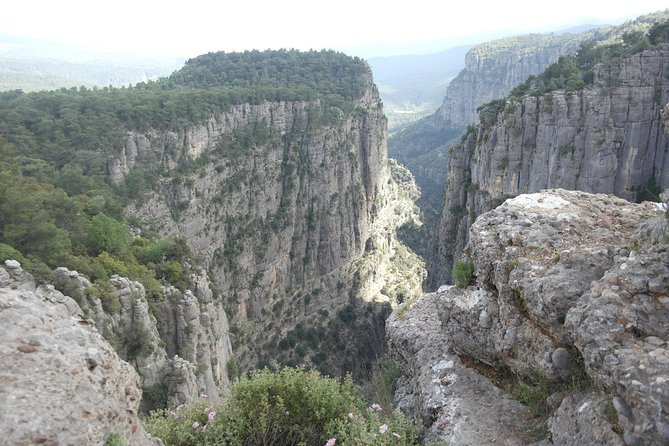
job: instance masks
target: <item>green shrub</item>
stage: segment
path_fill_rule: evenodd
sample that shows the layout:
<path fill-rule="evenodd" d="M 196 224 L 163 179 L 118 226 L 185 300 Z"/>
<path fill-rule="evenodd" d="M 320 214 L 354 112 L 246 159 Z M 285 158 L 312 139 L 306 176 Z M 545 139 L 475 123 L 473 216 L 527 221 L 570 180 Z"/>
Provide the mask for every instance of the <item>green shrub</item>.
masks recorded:
<path fill-rule="evenodd" d="M 231 356 L 228 361 L 227 366 L 227 372 L 229 380 L 233 382 L 238 378 L 239 374 L 239 370 L 237 362 L 235 357 Z"/>
<path fill-rule="evenodd" d="M 144 326 L 142 322 L 137 320 L 132 322 L 131 326 L 125 335 L 125 346 L 127 354 L 127 359 L 132 361 L 140 357 L 146 357 L 153 353 L 154 349 L 153 345 L 150 342 L 151 340 L 149 332 Z"/>
<path fill-rule="evenodd" d="M 114 292 L 114 290 L 108 280 L 98 280 L 86 289 L 87 293 L 100 299 L 103 309 L 109 314 L 119 314 L 122 308 L 118 297 Z"/>
<path fill-rule="evenodd" d="M 167 407 L 167 400 L 168 388 L 166 383 L 158 383 L 148 387 L 143 387 L 143 403 L 147 409 L 146 412 L 155 410 L 164 409 Z"/>
<path fill-rule="evenodd" d="M 285 368 L 278 372 L 257 371 L 245 377 L 233 388 L 231 397 L 221 404 L 211 405 L 206 401 L 197 402 L 171 413 L 164 411 L 154 412 L 146 422 L 146 428 L 152 434 L 161 438 L 167 446 L 210 445 L 323 445 L 331 439 L 336 439 L 336 445 L 417 445 L 415 429 L 402 416 L 399 412 L 389 413 L 376 406 L 368 408 L 361 399 L 355 386 L 349 377 L 341 381 L 321 376 L 318 372 L 294 368 Z"/>
<path fill-rule="evenodd" d="M 531 373 L 524 376 L 520 377 L 518 382 L 512 389 L 512 394 L 515 399 L 528 407 L 528 409 L 535 417 L 546 418 L 550 411 L 550 407 L 548 406 L 547 399 L 554 389 L 554 383 L 550 381 L 540 373 Z"/>
<path fill-rule="evenodd" d="M 122 437 L 117 433 L 111 433 L 107 438 L 105 442 L 105 446 L 124 446 L 124 442 Z"/>
<path fill-rule="evenodd" d="M 0 265 L 4 266 L 4 260 L 15 260 L 19 262 L 23 269 L 31 273 L 38 283 L 52 283 L 55 279 L 53 272 L 46 264 L 39 260 L 33 259 L 29 259 L 24 256 L 17 250 L 11 246 L 0 242 Z"/>
<path fill-rule="evenodd" d="M 362 390 L 366 400 L 370 401 L 374 401 L 378 403 L 383 407 L 388 408 L 392 407 L 394 396 L 397 386 L 397 381 L 401 375 L 396 363 L 390 356 L 386 355 L 378 359 L 372 368 L 371 375 Z"/>
<path fill-rule="evenodd" d="M 467 261 L 457 260 L 454 265 L 452 275 L 455 286 L 459 288 L 466 288 L 472 281 L 475 269 L 473 261 Z"/>

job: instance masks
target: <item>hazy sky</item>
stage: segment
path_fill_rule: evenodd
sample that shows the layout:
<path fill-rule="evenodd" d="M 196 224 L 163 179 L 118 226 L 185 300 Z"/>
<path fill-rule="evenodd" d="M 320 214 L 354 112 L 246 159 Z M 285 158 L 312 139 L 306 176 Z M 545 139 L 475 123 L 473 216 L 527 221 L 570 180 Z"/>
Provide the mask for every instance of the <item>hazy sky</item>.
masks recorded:
<path fill-rule="evenodd" d="M 134 0 L 116 0 L 108 2 L 87 0 L 9 0 L 3 4 L 0 16 L 0 31 L 11 35 L 47 38 L 77 45 L 182 55 L 189 57 L 210 51 L 279 48 L 317 49 L 330 48 L 367 56 L 372 52 L 406 53 L 422 43 L 438 41 L 450 41 L 458 43 L 456 38 L 503 32 L 510 34 L 590 22 L 606 23 L 666 8 L 666 0 L 560 0 L 552 2 L 533 0 L 463 0 L 458 2 L 417 0 L 397 1 L 338 0 L 323 2 L 316 0 L 221 0 L 215 1 L 193 0 L 179 2 Z"/>

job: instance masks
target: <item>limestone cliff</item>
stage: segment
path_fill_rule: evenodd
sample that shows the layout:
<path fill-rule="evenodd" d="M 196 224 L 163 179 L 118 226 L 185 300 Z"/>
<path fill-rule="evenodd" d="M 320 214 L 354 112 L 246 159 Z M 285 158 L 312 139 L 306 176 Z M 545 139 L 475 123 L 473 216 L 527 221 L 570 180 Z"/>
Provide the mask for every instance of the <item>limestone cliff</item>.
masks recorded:
<path fill-rule="evenodd" d="M 455 128 L 462 129 L 478 121 L 477 108 L 481 105 L 509 94 L 514 87 L 522 83 L 529 77 L 540 73 L 548 66 L 557 61 L 560 56 L 575 53 L 581 43 L 590 33 L 576 34 L 565 33 L 563 34 L 531 34 L 506 38 L 480 44 L 470 50 L 465 57 L 465 67 L 449 85 L 441 107 L 434 113 L 442 118 L 446 125 Z"/>
<path fill-rule="evenodd" d="M 115 351 L 83 316 L 81 309 L 74 300 L 46 285 L 37 286 L 30 275 L 22 270 L 18 262 L 8 260 L 0 270 L 0 349 L 3 359 L 3 365 L 0 371 L 0 405 L 2 409 L 0 424 L 3 444 L 24 445 L 101 445 L 105 444 L 162 445 L 162 441 L 150 437 L 144 430 L 137 415 L 142 395 L 139 376 L 129 364 L 121 360 Z"/>
<path fill-rule="evenodd" d="M 637 192 L 649 187 L 669 187 L 668 129 L 663 123 L 663 111 L 669 99 L 669 81 L 667 67 L 669 50 L 665 47 L 642 52 L 608 65 L 596 65 L 593 84 L 577 91 L 556 90 L 541 96 L 529 96 L 496 104 L 486 109 L 485 122 L 467 133 L 460 144 L 454 145 L 450 153 L 448 175 L 440 221 L 437 227 L 434 246 L 435 252 L 430 267 L 432 286 L 449 280 L 454 258 L 458 257 L 467 240 L 467 231 L 476 217 L 498 205 L 508 197 L 549 188 L 561 187 L 600 193 L 610 193 L 633 200 Z"/>
<path fill-rule="evenodd" d="M 464 258 L 475 266 L 467 288 L 446 287 L 394 312 L 387 322 L 391 351 L 405 375 L 397 396 L 414 417 L 423 421 L 431 438 L 445 440 L 451 445 L 474 444 L 528 444 L 546 437 L 541 444 L 644 445 L 663 444 L 669 441 L 667 425 L 669 362 L 667 318 L 669 294 L 668 224 L 666 207 L 655 203 L 632 204 L 611 195 L 594 195 L 576 191 L 556 190 L 519 196 L 478 217 L 472 227 Z M 533 424 L 526 410 L 511 405 L 507 391 L 524 401 L 530 394 L 540 399 L 528 407 L 539 417 Z M 502 388 L 493 390 L 489 378 Z"/>
<path fill-rule="evenodd" d="M 386 151 L 386 122 L 376 88 L 368 71 L 363 75 L 364 89 L 348 108 L 333 107 L 318 99 L 306 101 L 268 101 L 230 106 L 227 112 L 211 116 L 205 124 L 189 126 L 177 131 L 129 132 L 123 152 L 109 164 L 112 176 L 119 182 L 130 169 L 145 171 L 158 164 L 169 173 L 153 190 L 131 204 L 127 211 L 165 236 L 184 236 L 192 250 L 204 260 L 232 319 L 237 353 L 243 369 L 272 364 L 312 363 L 334 374 L 361 368 L 384 349 L 383 322 L 391 304 L 418 294 L 423 273 L 417 258 L 394 240 L 395 228 L 414 219 L 412 198 L 400 190 L 390 170 L 405 178 L 406 187 L 414 180 L 398 166 L 389 164 Z M 409 266 L 399 275 L 390 273 L 399 261 Z"/>
<path fill-rule="evenodd" d="M 438 211 L 447 175 L 448 148 L 464 133 L 466 127 L 478 121 L 477 108 L 486 102 L 507 96 L 512 89 L 532 75 L 540 73 L 562 55 L 574 53 L 589 33 L 577 34 L 534 34 L 510 37 L 480 44 L 468 51 L 465 57 L 465 68 L 450 82 L 441 106 L 431 115 L 395 134 L 389 141 L 389 154 L 410 169 L 423 193 L 422 201 L 431 209 Z"/>
<path fill-rule="evenodd" d="M 164 287 L 162 300 L 148 299 L 142 284 L 117 275 L 111 277 L 109 290 L 96 290 L 87 278 L 77 272 L 61 267 L 55 270 L 56 286 L 75 299 L 84 314 L 116 349 L 120 356 L 133 365 L 141 377 L 144 394 L 142 410 L 150 410 L 166 406 L 174 407 L 192 400 L 203 394 L 216 401 L 229 390 L 228 363 L 233 360 L 227 318 L 222 303 L 214 300 L 206 274 L 194 277 L 192 282 L 198 285 L 195 290 L 182 292 L 174 287 Z M 117 306 L 109 302 L 118 302 Z"/>

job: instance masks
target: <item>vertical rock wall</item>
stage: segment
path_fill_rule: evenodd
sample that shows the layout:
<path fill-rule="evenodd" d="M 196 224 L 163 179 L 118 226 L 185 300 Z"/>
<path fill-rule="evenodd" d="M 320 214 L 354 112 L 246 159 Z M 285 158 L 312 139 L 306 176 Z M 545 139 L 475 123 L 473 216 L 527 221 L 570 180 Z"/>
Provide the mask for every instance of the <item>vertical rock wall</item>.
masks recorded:
<path fill-rule="evenodd" d="M 235 106 L 200 127 L 190 127 L 176 133 L 131 134 L 123 154 L 109 165 L 114 177 L 120 179 L 131 166 L 146 171 L 155 163 L 170 172 L 170 178 L 159 182 L 155 191 L 131 203 L 127 212 L 148 223 L 165 236 L 184 236 L 192 250 L 202 258 L 219 288 L 218 292 L 233 320 L 240 362 L 244 368 L 280 363 L 314 362 L 335 361 L 323 371 L 340 374 L 355 366 L 355 357 L 363 356 L 362 365 L 384 350 L 383 319 L 400 293 L 404 299 L 418 294 L 423 274 L 417 258 L 394 240 L 395 227 L 415 219 L 411 194 L 401 193 L 391 175 L 387 157 L 385 119 L 378 93 L 369 75 L 367 91 L 346 111 L 316 102 L 268 102 Z M 383 271 L 390 271 L 386 259 L 410 258 L 418 273 L 404 274 L 406 281 L 399 286 L 388 286 Z M 336 343 L 330 335 L 339 332 L 351 332 L 349 341 Z M 367 330 L 377 342 L 366 342 L 356 333 Z M 342 355 L 323 355 L 332 348 L 342 350 Z"/>
<path fill-rule="evenodd" d="M 449 280 L 454 258 L 458 256 L 467 240 L 467 230 L 476 217 L 498 205 L 508 197 L 555 187 L 618 195 L 632 201 L 638 190 L 648 187 L 651 177 L 659 187 L 669 187 L 669 134 L 663 118 L 669 98 L 669 50 L 663 48 L 636 54 L 609 67 L 599 66 L 593 85 L 576 92 L 554 91 L 539 97 L 525 97 L 517 102 L 508 102 L 499 109 L 494 124 L 487 126 L 479 125 L 476 130 L 468 133 L 461 143 L 452 148 L 448 176 L 440 221 L 435 234 L 435 252 L 430 267 L 431 284 L 435 286 Z"/>

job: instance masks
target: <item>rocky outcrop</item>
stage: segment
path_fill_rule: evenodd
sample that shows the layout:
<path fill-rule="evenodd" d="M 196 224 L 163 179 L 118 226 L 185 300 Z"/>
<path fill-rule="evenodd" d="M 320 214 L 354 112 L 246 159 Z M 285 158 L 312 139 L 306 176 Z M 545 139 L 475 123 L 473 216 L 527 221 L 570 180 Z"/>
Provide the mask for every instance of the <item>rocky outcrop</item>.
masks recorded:
<path fill-rule="evenodd" d="M 76 302 L 49 286 L 36 286 L 31 276 L 22 270 L 18 262 L 6 261 L 4 268 L 0 267 L 0 349 L 3 359 L 3 365 L 0 371 L 0 403 L 3 413 L 0 422 L 3 444 L 30 445 L 36 444 L 53 445 L 99 445 L 117 443 L 140 445 L 163 445 L 161 441 L 150 437 L 144 430 L 137 415 L 142 397 L 139 377 L 132 366 L 121 360 L 115 351 L 86 319 Z"/>
<path fill-rule="evenodd" d="M 399 408 L 420 426 L 425 427 L 424 442 L 445 441 L 450 445 L 481 445 L 486 444 L 517 445 L 521 443 L 531 416 L 527 409 L 493 384 L 489 379 L 466 367 L 452 349 L 452 344 L 442 329 L 438 316 L 443 297 L 438 294 L 426 294 L 400 311 L 393 312 L 387 321 L 389 351 L 403 374 L 399 381 L 395 399 Z"/>
<path fill-rule="evenodd" d="M 120 276 L 111 276 L 110 289 L 100 290 L 92 286 L 88 279 L 76 272 L 61 267 L 55 270 L 57 287 L 75 298 L 84 313 L 116 349 L 121 356 L 135 367 L 142 379 L 142 387 L 146 390 L 143 409 L 151 409 L 168 403 L 169 407 L 175 407 L 205 394 L 215 401 L 231 387 L 226 368 L 232 356 L 227 318 L 221 302 L 214 299 L 205 273 L 193 278 L 192 282 L 198 284 L 194 293 L 189 290 L 183 292 L 173 287 L 164 288 L 164 299 L 148 301 L 143 285 Z"/>
<path fill-rule="evenodd" d="M 655 50 L 642 52 L 608 66 L 599 65 L 595 73 L 594 84 L 576 92 L 554 91 L 538 97 L 531 96 L 497 105 L 486 112 L 496 117 L 487 125 L 482 124 L 468 133 L 461 143 L 453 147 L 450 153 L 448 175 L 441 216 L 435 235 L 435 250 L 430 266 L 431 286 L 437 286 L 450 278 L 453 261 L 465 246 L 469 227 L 477 216 L 493 208 L 509 197 L 555 187 L 618 195 L 629 200 L 634 199 L 638 191 L 657 186 L 669 188 L 669 157 L 665 154 L 669 141 L 669 134 L 663 122 L 663 110 L 669 101 L 669 81 L 668 74 L 669 49 L 662 47 Z"/>
<path fill-rule="evenodd" d="M 547 422 L 555 444 L 625 444 L 648 445 L 666 443 L 666 414 L 669 408 L 665 383 L 669 376 L 669 328 L 666 323 L 669 309 L 669 265 L 666 211 L 657 203 L 632 204 L 614 196 L 562 190 L 552 190 L 509 199 L 493 211 L 480 215 L 472 226 L 464 255 L 474 266 L 470 287 L 462 289 L 447 287 L 414 303 L 403 318 L 395 312 L 389 321 L 388 327 L 391 343 L 393 355 L 402 359 L 402 340 L 420 336 L 417 332 L 437 331 L 442 352 L 454 352 L 500 371 L 508 370 L 518 377 L 538 376 L 553 383 L 553 394 L 548 398 L 556 409 Z M 433 302 L 435 316 L 427 329 L 411 312 L 412 307 L 426 305 L 425 300 Z M 415 360 L 417 365 L 403 368 L 410 378 L 438 364 L 440 356 Z M 453 434 L 441 431 L 440 437 L 451 439 Z"/>
<path fill-rule="evenodd" d="M 548 421 L 548 426 L 552 436 L 551 440 L 553 445 L 569 445 L 616 446 L 624 446 L 625 442 L 621 438 L 612 428 L 612 422 L 615 423 L 616 414 L 612 408 L 610 399 L 600 394 L 583 394 L 578 393 L 565 397 L 558 408 Z M 615 418 L 607 420 L 607 416 Z"/>
<path fill-rule="evenodd" d="M 613 402 L 619 415 L 618 420 L 625 433 L 624 437 L 626 444 L 656 444 L 669 442 L 669 420 L 667 413 L 669 406 L 669 391 L 666 384 L 669 378 L 669 251 L 666 244 L 649 247 L 620 260 L 599 280 L 593 283 L 588 291 L 569 312 L 565 326 L 574 333 L 575 343 L 583 353 L 585 365 L 590 375 L 617 395 Z"/>
<path fill-rule="evenodd" d="M 183 236 L 192 250 L 201 257 L 217 284 L 233 322 L 239 362 L 243 370 L 270 364 L 320 363 L 324 372 L 340 374 L 376 355 L 368 349 L 384 349 L 383 320 L 397 300 L 418 295 L 424 274 L 417 258 L 394 240 L 395 227 L 414 220 L 415 207 L 410 193 L 400 191 L 390 172 L 402 169 L 387 162 L 386 121 L 376 88 L 369 73 L 365 74 L 366 89 L 347 111 L 319 101 L 269 102 L 231 106 L 229 111 L 210 118 L 206 125 L 190 127 L 174 133 L 153 130 L 143 134 L 131 133 L 122 155 L 109 166 L 114 178 L 120 178 L 132 165 L 139 174 L 158 163 L 173 176 L 127 207 L 130 214 L 148 223 L 164 236 Z M 327 355 L 334 338 L 345 339 L 349 331 L 354 350 L 364 350 L 369 358 L 355 362 L 347 342 L 336 345 L 349 353 Z M 354 331 L 369 331 L 378 342 L 363 342 Z M 414 265 L 399 276 L 392 263 Z M 407 281 L 398 285 L 397 277 L 406 277 Z M 341 311 L 348 312 L 340 318 L 334 317 Z"/>

